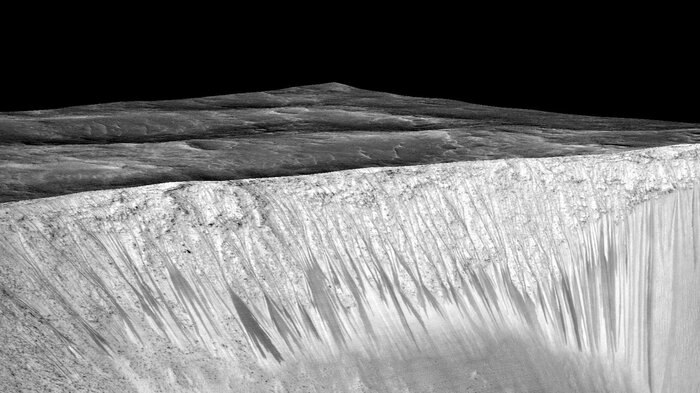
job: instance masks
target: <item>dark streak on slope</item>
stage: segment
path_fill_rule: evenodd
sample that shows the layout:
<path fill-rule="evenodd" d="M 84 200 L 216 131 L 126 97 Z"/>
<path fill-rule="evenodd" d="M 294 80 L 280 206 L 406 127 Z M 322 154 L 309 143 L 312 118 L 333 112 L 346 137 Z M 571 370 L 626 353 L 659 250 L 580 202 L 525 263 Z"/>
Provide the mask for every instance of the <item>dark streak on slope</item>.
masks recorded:
<path fill-rule="evenodd" d="M 370 170 L 311 177 L 215 184 L 192 183 L 67 197 L 9 205 L 3 208 L 0 271 L 0 328 L 13 346 L 0 352 L 13 372 L 30 375 L 15 365 L 38 356 L 28 350 L 61 360 L 66 385 L 87 366 L 120 381 L 135 373 L 132 388 L 146 379 L 164 391 L 197 390 L 180 381 L 199 378 L 202 358 L 234 378 L 269 366 L 268 373 L 292 387 L 302 373 L 318 377 L 300 389 L 325 391 L 358 379 L 365 385 L 387 392 L 406 383 L 420 391 L 475 388 L 484 391 L 628 391 L 626 380 L 648 385 L 652 392 L 697 390 L 698 340 L 693 334 L 700 321 L 696 243 L 700 242 L 700 193 L 687 182 L 697 180 L 697 149 L 678 148 L 592 159 L 522 160 L 390 170 Z M 564 225 L 566 210 L 593 203 L 602 219 L 583 227 Z M 615 194 L 621 199 L 637 197 L 648 197 L 633 210 L 616 212 Z M 569 183 L 558 185 L 544 176 L 559 170 Z M 622 181 L 631 178 L 645 183 L 624 194 Z M 52 372 L 60 367 L 42 363 L 40 370 Z M 169 377 L 168 370 L 186 375 L 179 379 Z M 58 335 L 42 324 L 48 319 Z M 605 195 L 596 194 L 602 184 L 607 187 Z M 606 165 L 585 166 L 597 159 Z M 662 166 L 648 164 L 663 157 Z"/>

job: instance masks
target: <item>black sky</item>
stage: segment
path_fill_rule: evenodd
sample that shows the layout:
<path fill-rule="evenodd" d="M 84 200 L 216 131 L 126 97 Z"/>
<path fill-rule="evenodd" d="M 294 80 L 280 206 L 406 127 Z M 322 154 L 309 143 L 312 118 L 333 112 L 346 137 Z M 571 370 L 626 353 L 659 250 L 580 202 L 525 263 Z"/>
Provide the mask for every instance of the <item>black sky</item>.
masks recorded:
<path fill-rule="evenodd" d="M 437 35 L 426 37 L 394 33 L 384 36 L 347 34 L 337 40 L 320 40 L 323 32 L 302 38 L 279 35 L 251 38 L 250 34 L 209 40 L 118 39 L 92 44 L 77 40 L 45 41 L 6 54 L 1 75 L 0 111 L 30 110 L 115 101 L 170 99 L 266 90 L 335 81 L 361 88 L 415 96 L 447 98 L 482 104 L 592 115 L 657 119 L 700 123 L 698 65 L 690 48 L 678 50 L 664 43 L 652 45 L 649 41 L 608 40 L 590 45 L 583 40 L 559 42 L 509 36 L 498 42 L 482 43 L 478 37 L 443 36 Z"/>

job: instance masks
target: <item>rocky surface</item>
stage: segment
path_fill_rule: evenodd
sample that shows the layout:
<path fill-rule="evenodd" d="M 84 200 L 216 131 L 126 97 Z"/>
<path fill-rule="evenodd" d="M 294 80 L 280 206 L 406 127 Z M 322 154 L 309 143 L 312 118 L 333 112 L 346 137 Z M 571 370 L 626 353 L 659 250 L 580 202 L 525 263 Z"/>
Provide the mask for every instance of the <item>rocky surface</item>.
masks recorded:
<path fill-rule="evenodd" d="M 694 372 L 700 364 L 696 331 L 700 327 L 698 283 L 700 192 L 700 145 L 682 145 L 613 154 L 463 162 L 406 167 L 370 168 L 305 176 L 213 182 L 169 183 L 2 204 L 0 210 L 0 295 L 0 389 L 4 391 L 381 391 L 447 391 L 648 392 L 697 391 L 700 382 Z"/>
<path fill-rule="evenodd" d="M 90 190 L 107 189 L 174 181 L 203 180 L 225 180 L 306 174 L 367 167 L 395 166 L 522 157 L 545 157 L 618 152 L 633 149 L 699 142 L 699 125 L 643 120 L 601 118 L 489 107 L 441 99 L 418 98 L 368 91 L 332 83 L 266 92 L 169 101 L 116 103 L 58 109 L 0 114 L 0 202 L 52 196 Z"/>

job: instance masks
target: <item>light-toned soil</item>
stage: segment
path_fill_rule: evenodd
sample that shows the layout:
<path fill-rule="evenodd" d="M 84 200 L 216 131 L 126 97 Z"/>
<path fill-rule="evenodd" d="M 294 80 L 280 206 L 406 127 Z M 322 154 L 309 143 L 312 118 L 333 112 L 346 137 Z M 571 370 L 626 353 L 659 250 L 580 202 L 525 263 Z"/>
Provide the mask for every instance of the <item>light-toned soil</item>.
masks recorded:
<path fill-rule="evenodd" d="M 453 391 L 495 392 L 499 391 L 692 391 L 697 388 L 698 344 L 692 334 L 698 327 L 695 262 L 698 258 L 700 197 L 694 187 L 700 179 L 700 145 L 682 145 L 616 154 L 466 162 L 395 168 L 370 168 L 305 176 L 214 182 L 169 183 L 0 204 L 0 391 Z"/>

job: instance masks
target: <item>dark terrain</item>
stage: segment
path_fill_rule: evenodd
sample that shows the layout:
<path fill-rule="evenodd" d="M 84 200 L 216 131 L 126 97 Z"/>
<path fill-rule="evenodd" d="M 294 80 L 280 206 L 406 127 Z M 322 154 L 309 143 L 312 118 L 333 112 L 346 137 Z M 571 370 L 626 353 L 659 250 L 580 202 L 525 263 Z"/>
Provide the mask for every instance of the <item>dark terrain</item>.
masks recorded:
<path fill-rule="evenodd" d="M 700 125 L 649 120 L 605 118 L 491 107 L 441 99 L 407 97 L 358 89 L 334 83 L 271 91 L 181 100 L 112 103 L 50 110 L 0 113 L 0 202 L 46 197 L 91 190 L 127 187 L 171 181 L 202 180 L 220 180 L 297 175 L 366 167 L 395 166 L 520 157 L 539 157 L 592 154 L 686 143 L 700 142 Z"/>

